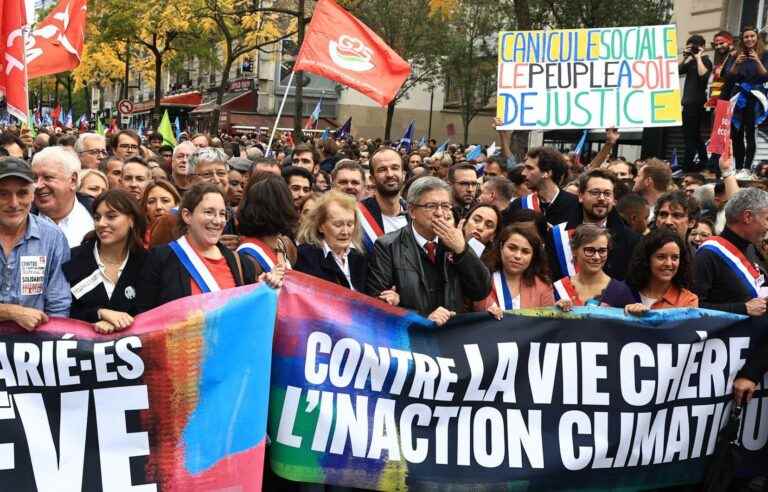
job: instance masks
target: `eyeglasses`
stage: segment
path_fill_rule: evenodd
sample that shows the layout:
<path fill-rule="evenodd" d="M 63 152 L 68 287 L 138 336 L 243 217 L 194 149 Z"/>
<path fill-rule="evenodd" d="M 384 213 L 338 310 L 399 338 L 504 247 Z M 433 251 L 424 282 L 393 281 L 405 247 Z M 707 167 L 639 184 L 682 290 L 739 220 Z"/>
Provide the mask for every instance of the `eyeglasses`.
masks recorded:
<path fill-rule="evenodd" d="M 88 150 L 79 152 L 79 154 L 87 154 L 92 156 L 107 155 L 107 153 L 106 149 L 90 149 L 92 150 Z"/>
<path fill-rule="evenodd" d="M 594 257 L 596 254 L 602 257 L 606 257 L 609 253 L 609 249 L 607 248 L 584 247 L 583 250 L 585 256 L 590 257 Z"/>
<path fill-rule="evenodd" d="M 203 179 L 208 180 L 212 179 L 215 177 L 220 179 L 224 179 L 227 178 L 228 174 L 226 171 L 218 171 L 214 172 L 212 171 L 208 171 L 210 172 L 200 173 L 195 175 Z"/>
<path fill-rule="evenodd" d="M 598 200 L 601 196 L 606 198 L 607 199 L 611 199 L 613 196 L 613 191 L 609 190 L 601 190 L 593 189 L 591 190 L 587 190 L 587 194 L 588 194 L 593 198 Z"/>
<path fill-rule="evenodd" d="M 120 144 L 119 143 L 118 148 L 126 150 L 138 150 L 139 148 L 139 146 L 134 144 Z"/>
<path fill-rule="evenodd" d="M 430 212 L 434 212 L 439 209 L 451 211 L 452 209 L 452 204 L 445 202 L 441 203 L 433 202 L 422 204 L 415 204 L 411 207 L 418 208 L 422 208 Z"/>

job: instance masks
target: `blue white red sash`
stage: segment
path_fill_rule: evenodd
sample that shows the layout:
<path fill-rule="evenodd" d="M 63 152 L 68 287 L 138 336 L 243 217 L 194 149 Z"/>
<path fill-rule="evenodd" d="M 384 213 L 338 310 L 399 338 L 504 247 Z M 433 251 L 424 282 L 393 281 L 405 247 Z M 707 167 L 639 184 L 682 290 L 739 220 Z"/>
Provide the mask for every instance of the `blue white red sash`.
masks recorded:
<path fill-rule="evenodd" d="M 249 238 L 249 242 L 242 243 L 237 249 L 238 252 L 244 253 L 254 258 L 261 267 L 263 272 L 271 272 L 274 267 L 278 262 L 277 254 L 268 246 L 264 243 L 254 238 Z"/>
<path fill-rule="evenodd" d="M 493 288 L 499 307 L 504 311 L 510 310 L 514 309 L 514 302 L 505 277 L 503 273 L 499 271 L 493 273 Z"/>
<path fill-rule="evenodd" d="M 715 236 L 708 239 L 702 243 L 699 249 L 710 250 L 719 256 L 727 267 L 731 270 L 747 289 L 752 299 L 758 296 L 762 281 L 762 277 L 758 269 L 729 241 L 719 236 Z"/>
<path fill-rule="evenodd" d="M 385 234 L 382 227 L 378 224 L 373 216 L 366 206 L 361 202 L 357 202 L 357 215 L 361 225 L 363 245 L 370 254 L 373 250 L 374 244 L 377 238 Z"/>
<path fill-rule="evenodd" d="M 523 209 L 528 209 L 533 210 L 537 212 L 541 212 L 540 201 L 538 196 L 536 193 L 532 193 L 519 198 Z"/>
<path fill-rule="evenodd" d="M 551 231 L 553 242 L 554 251 L 560 268 L 561 273 L 565 276 L 572 276 L 576 274 L 572 250 L 570 243 L 570 234 L 566 227 L 567 223 L 565 222 L 560 224 L 553 226 Z"/>
<path fill-rule="evenodd" d="M 183 236 L 177 240 L 170 242 L 169 245 L 187 271 L 198 286 L 202 293 L 216 292 L 221 290 L 215 279 L 202 260 L 187 241 L 186 237 Z"/>
<path fill-rule="evenodd" d="M 572 283 L 570 277 L 565 277 L 553 283 L 555 297 L 557 301 L 563 299 L 570 300 L 575 305 L 583 305 L 583 302 L 579 298 L 575 288 Z"/>

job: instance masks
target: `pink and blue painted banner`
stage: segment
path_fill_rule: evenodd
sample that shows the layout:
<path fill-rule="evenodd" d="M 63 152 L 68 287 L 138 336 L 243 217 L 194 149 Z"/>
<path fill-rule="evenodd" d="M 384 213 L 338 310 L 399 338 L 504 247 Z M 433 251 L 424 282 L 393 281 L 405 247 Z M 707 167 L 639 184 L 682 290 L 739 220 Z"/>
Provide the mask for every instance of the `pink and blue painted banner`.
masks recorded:
<path fill-rule="evenodd" d="M 178 300 L 137 317 L 131 329 L 108 337 L 96 334 L 88 324 L 72 320 L 54 319 L 32 334 L 10 324 L 0 325 L 0 481 L 4 490 L 33 491 L 129 490 L 138 491 L 225 490 L 260 491 L 266 442 L 267 407 L 272 339 L 278 294 L 265 286 L 249 286 Z"/>

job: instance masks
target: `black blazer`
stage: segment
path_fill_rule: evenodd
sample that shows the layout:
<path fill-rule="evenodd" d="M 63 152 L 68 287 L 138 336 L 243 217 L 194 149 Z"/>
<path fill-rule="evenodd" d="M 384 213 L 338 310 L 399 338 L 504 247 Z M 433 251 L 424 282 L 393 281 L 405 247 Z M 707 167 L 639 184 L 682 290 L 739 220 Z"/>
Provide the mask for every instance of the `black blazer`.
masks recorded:
<path fill-rule="evenodd" d="M 137 250 L 130 253 L 125 267 L 117 282 L 111 298 L 108 298 L 103 284 L 98 285 L 78 299 L 73 296 L 70 311 L 71 318 L 93 323 L 98 321 L 97 310 L 103 308 L 127 313 L 133 316 L 137 314 L 137 307 L 138 277 L 146 258 L 147 254 L 144 250 Z M 72 249 L 70 260 L 62 265 L 63 273 L 72 287 L 92 274 L 98 267 L 93 253 L 94 241 L 90 240 Z"/>
<path fill-rule="evenodd" d="M 324 256 L 322 248 L 307 244 L 303 244 L 298 247 L 298 257 L 294 270 L 301 272 L 350 288 L 349 282 L 331 255 Z M 356 291 L 365 293 L 367 272 L 367 257 L 355 249 L 350 249 L 348 256 L 352 285 Z"/>
<path fill-rule="evenodd" d="M 137 307 L 139 314 L 171 301 L 191 295 L 190 275 L 168 244 L 153 248 L 149 253 L 139 276 L 138 285 Z M 243 272 L 243 278 L 241 278 L 234 253 L 220 243 L 217 246 L 226 260 L 237 286 L 254 283 L 256 279 L 255 271 L 252 262 L 239 254 Z"/>

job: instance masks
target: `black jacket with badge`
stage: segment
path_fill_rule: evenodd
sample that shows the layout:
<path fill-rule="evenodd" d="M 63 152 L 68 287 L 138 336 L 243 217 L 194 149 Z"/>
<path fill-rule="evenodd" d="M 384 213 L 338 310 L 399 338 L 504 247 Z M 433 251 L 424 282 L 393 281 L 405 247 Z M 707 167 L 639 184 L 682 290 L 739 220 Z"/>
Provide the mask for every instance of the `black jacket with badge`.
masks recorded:
<path fill-rule="evenodd" d="M 427 287 L 422 249 L 417 244 L 412 227 L 407 226 L 387 234 L 376 240 L 373 253 L 369 259 L 367 290 L 370 296 L 378 296 L 381 292 L 394 286 L 400 297 L 400 307 L 414 310 L 425 316 L 430 314 L 437 306 L 431 305 Z M 491 277 L 487 268 L 475 254 L 471 247 L 467 246 L 463 253 L 457 255 L 447 252 L 439 256 L 438 267 L 442 270 L 443 288 L 443 296 L 441 306 L 451 311 L 464 312 L 466 300 L 476 302 L 485 299 L 491 291 Z"/>
<path fill-rule="evenodd" d="M 126 265 L 116 284 L 111 298 L 108 298 L 104 285 L 100 282 L 77 298 L 73 294 L 70 312 L 71 318 L 93 323 L 98 321 L 97 310 L 106 309 L 125 312 L 133 316 L 137 314 L 137 280 L 147 255 L 143 250 L 131 251 Z M 69 283 L 74 288 L 99 269 L 93 252 L 95 241 L 90 240 L 72 249 L 70 260 L 62 265 L 62 270 Z"/>

